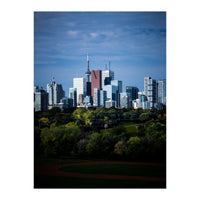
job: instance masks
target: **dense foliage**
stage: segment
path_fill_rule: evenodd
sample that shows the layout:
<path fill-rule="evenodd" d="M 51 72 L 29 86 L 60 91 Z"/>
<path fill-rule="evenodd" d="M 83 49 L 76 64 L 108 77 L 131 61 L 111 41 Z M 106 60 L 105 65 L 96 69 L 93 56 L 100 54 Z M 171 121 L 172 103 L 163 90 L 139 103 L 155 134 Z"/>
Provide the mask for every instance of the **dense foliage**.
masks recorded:
<path fill-rule="evenodd" d="M 114 108 L 106 109 L 97 109 L 73 108 L 62 111 L 56 107 L 50 110 L 43 112 L 35 112 L 34 117 L 34 150 L 35 156 L 72 156 L 84 158 L 104 158 L 113 159 L 136 160 L 154 160 L 165 161 L 166 157 L 166 110 L 161 110 L 153 109 L 149 110 L 135 109 L 118 109 Z"/>

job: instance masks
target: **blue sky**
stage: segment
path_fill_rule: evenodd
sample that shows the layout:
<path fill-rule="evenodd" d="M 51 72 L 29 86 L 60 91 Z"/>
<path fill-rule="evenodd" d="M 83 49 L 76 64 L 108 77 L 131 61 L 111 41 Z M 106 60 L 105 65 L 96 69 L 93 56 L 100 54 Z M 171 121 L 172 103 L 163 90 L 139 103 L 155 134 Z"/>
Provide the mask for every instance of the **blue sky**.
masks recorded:
<path fill-rule="evenodd" d="M 55 77 L 56 83 L 62 84 L 63 88 L 66 92 L 66 96 L 68 96 L 68 89 L 73 86 L 73 77 L 86 77 L 85 72 L 87 68 L 87 49 L 89 52 L 90 70 L 94 70 L 99 69 L 104 70 L 110 59 L 111 65 L 111 70 L 115 72 L 115 79 L 123 81 L 123 87 L 128 86 L 137 86 L 141 92 L 143 91 L 144 77 L 149 76 L 157 80 L 166 78 L 166 12 L 34 12 L 34 85 L 43 86 L 46 90 L 46 85 L 51 82 L 51 78 Z"/>

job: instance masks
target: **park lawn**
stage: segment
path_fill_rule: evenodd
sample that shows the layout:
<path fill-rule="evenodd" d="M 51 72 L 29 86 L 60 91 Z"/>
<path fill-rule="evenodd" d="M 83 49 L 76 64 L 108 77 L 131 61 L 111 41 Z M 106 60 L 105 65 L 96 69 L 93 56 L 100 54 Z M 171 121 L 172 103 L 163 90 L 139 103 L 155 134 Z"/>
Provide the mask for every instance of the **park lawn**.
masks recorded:
<path fill-rule="evenodd" d="M 54 158 L 36 158 L 34 161 L 34 163 L 35 167 L 39 166 L 58 164 L 72 163 L 76 163 L 85 162 L 85 160 L 78 159 L 66 158 L 68 159 L 64 158 L 56 158 L 58 159 Z"/>
<path fill-rule="evenodd" d="M 34 187 L 35 188 L 166 188 L 166 182 L 141 181 L 129 180 L 119 180 L 101 179 L 81 178 L 61 177 L 52 176 L 36 175 L 35 174 Z"/>
<path fill-rule="evenodd" d="M 101 174 L 116 175 L 135 176 L 140 176 L 155 177 L 159 177 L 165 178 L 166 176 L 166 166 L 156 165 L 152 165 L 124 164 L 97 164 L 99 165 L 92 164 L 88 164 L 90 165 L 85 165 L 69 166 L 61 168 L 60 169 L 61 171 L 77 173 L 96 174 Z"/>
<path fill-rule="evenodd" d="M 117 127 L 121 127 L 126 130 L 127 135 L 129 135 L 131 137 L 137 136 L 138 134 L 138 132 L 136 126 L 138 125 L 142 125 L 141 123 L 137 124 L 139 123 L 129 122 L 124 122 L 126 123 L 122 123 L 117 126 L 113 127 L 114 128 L 109 128 L 106 130 L 101 130 L 101 133 L 106 132 L 104 131 L 108 132 L 112 132 L 112 129 Z"/>

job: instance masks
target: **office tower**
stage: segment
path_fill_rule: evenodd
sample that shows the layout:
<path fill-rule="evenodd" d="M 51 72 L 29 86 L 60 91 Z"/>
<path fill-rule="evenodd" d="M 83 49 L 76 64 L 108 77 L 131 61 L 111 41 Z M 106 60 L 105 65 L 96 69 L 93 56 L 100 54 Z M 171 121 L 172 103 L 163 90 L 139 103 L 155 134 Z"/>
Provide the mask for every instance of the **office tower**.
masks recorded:
<path fill-rule="evenodd" d="M 93 100 L 94 98 L 93 104 L 94 106 L 99 107 L 100 105 L 100 89 L 98 88 L 94 88 L 94 95 Z"/>
<path fill-rule="evenodd" d="M 158 102 L 163 104 L 166 105 L 166 79 L 161 79 L 163 80 L 158 81 Z"/>
<path fill-rule="evenodd" d="M 69 99 L 70 97 L 73 101 L 73 107 L 76 107 L 77 105 L 77 88 L 69 88 Z"/>
<path fill-rule="evenodd" d="M 86 79 L 84 78 L 73 78 L 73 88 L 76 88 L 77 90 L 77 103 L 78 101 L 79 95 L 82 94 L 83 94 L 84 97 L 86 94 Z"/>
<path fill-rule="evenodd" d="M 108 92 L 107 93 L 107 98 L 108 100 L 112 100 L 117 101 L 118 97 L 117 99 L 118 95 L 117 97 L 118 86 L 110 85 L 104 85 L 104 91 Z"/>
<path fill-rule="evenodd" d="M 124 93 L 120 93 L 120 108 L 127 108 L 131 107 L 130 102 L 131 98 L 131 94 L 126 92 L 122 92 Z"/>
<path fill-rule="evenodd" d="M 150 107 L 152 108 L 154 107 L 154 103 L 158 102 L 157 101 L 157 85 L 156 80 L 155 80 L 150 77 L 145 77 L 144 80 L 144 93 L 147 97 L 148 101 L 150 101 Z"/>
<path fill-rule="evenodd" d="M 111 80 L 111 85 L 117 86 L 118 88 L 118 92 L 121 93 L 122 93 L 122 81 L 118 80 Z"/>
<path fill-rule="evenodd" d="M 102 87 L 103 89 L 105 84 L 106 86 L 105 82 L 105 78 L 107 77 L 110 77 L 112 81 L 113 79 L 114 81 L 114 72 L 110 70 L 104 70 L 106 71 L 102 71 Z M 106 84 L 108 80 L 107 78 L 106 82 Z"/>
<path fill-rule="evenodd" d="M 130 93 L 131 95 L 131 100 L 133 100 L 138 99 L 138 95 L 139 89 L 136 87 L 130 86 L 126 86 L 126 92 Z"/>
<path fill-rule="evenodd" d="M 112 85 L 117 87 L 115 95 L 116 98 L 114 99 L 118 102 L 117 103 L 116 107 L 120 107 L 119 103 L 120 101 L 120 99 L 119 94 L 122 93 L 122 81 L 116 80 L 112 80 L 111 82 L 111 86 Z"/>
<path fill-rule="evenodd" d="M 107 99 L 107 92 L 103 90 L 100 90 L 100 105 L 98 106 L 103 107 L 105 107 L 105 102 Z"/>
<path fill-rule="evenodd" d="M 39 89 L 35 92 L 35 98 L 34 107 L 35 111 L 43 111 L 48 110 L 48 93 L 44 90 L 43 89 L 43 88 Z"/>
<path fill-rule="evenodd" d="M 49 95 L 49 99 L 48 101 L 49 105 L 53 105 L 51 106 L 55 105 L 61 101 L 59 100 L 65 96 L 63 96 L 64 94 L 63 89 L 61 84 L 56 84 L 54 78 L 53 76 L 52 81 L 50 84 L 47 84 L 47 91 Z"/>
<path fill-rule="evenodd" d="M 111 83 L 112 78 L 110 77 L 105 77 L 104 81 L 104 85 L 110 85 Z"/>
<path fill-rule="evenodd" d="M 93 103 L 94 101 L 94 88 L 99 88 L 101 91 L 101 70 L 92 70 L 91 73 L 91 95 L 93 99 Z"/>

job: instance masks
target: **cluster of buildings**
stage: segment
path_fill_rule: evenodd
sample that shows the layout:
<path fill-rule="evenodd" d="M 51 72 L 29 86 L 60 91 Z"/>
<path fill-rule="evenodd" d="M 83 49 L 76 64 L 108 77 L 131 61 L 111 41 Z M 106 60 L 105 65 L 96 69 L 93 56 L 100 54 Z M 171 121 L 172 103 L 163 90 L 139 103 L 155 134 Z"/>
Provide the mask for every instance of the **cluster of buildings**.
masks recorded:
<path fill-rule="evenodd" d="M 156 80 L 149 77 L 144 77 L 144 91 L 140 92 L 136 86 L 126 86 L 126 90 L 124 93 L 122 90 L 122 80 L 115 80 L 114 72 L 110 70 L 110 62 L 109 65 L 109 69 L 103 70 L 94 70 L 90 71 L 89 66 L 89 58 L 87 54 L 87 71 L 85 72 L 86 78 L 73 78 L 73 88 L 69 88 L 69 97 L 65 97 L 65 92 L 63 89 L 61 84 L 56 84 L 53 77 L 51 84 L 47 84 L 47 90 L 45 90 L 36 86 L 34 88 L 34 107 L 35 111 L 42 111 L 50 109 L 53 107 L 60 107 L 62 110 L 66 108 L 73 107 L 93 107 L 102 108 L 100 107 L 108 108 L 112 107 L 121 108 L 127 108 L 132 107 L 136 109 L 139 108 L 148 109 L 155 108 L 160 109 L 166 106 L 166 79 L 161 80 L 157 82 Z"/>

